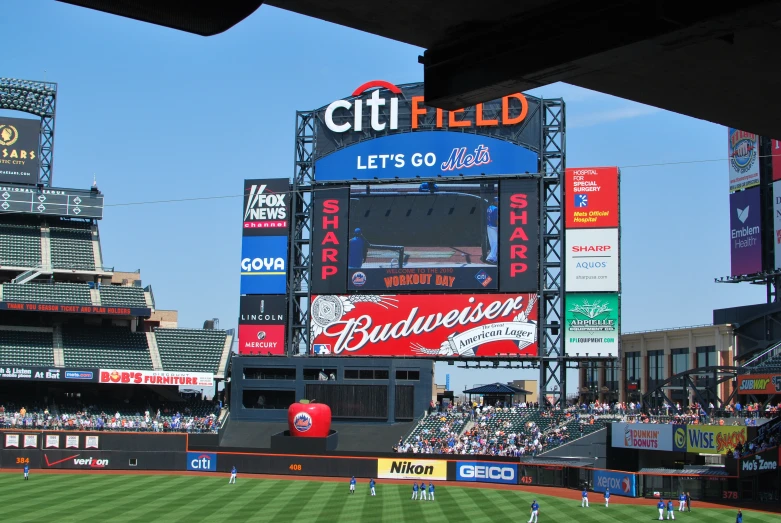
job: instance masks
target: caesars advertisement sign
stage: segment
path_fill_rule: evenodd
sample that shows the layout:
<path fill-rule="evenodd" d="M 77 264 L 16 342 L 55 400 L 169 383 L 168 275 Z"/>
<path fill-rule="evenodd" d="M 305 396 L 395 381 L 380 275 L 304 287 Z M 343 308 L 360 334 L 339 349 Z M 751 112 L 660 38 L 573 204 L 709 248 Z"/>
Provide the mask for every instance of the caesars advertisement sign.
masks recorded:
<path fill-rule="evenodd" d="M 781 393 L 781 373 L 776 374 L 757 374 L 738 376 L 738 393 L 743 395 L 754 394 L 767 394 L 771 395 Z"/>
<path fill-rule="evenodd" d="M 443 460 L 407 460 L 385 459 L 382 458 L 378 460 L 378 478 L 383 479 L 418 480 L 434 480 L 443 481 L 447 480 L 447 461 Z"/>
<path fill-rule="evenodd" d="M 39 172 L 39 145 L 41 124 L 40 120 L 12 118 L 1 117 L 0 122 L 0 182 L 7 183 L 29 184 L 33 185 L 37 183 Z"/>
<path fill-rule="evenodd" d="M 541 101 L 537 98 L 519 93 L 459 110 L 447 111 L 425 106 L 423 82 L 398 86 L 386 81 L 374 80 L 357 87 L 349 98 L 334 101 L 316 111 L 315 140 L 315 177 L 319 181 L 394 179 L 464 174 L 493 175 L 532 173 L 539 171 L 538 152 L 541 148 L 542 114 Z"/>
<path fill-rule="evenodd" d="M 759 166 L 759 142 L 758 135 L 735 129 L 729 127 L 728 132 L 729 183 L 729 193 L 759 185 L 760 181 Z"/>
<path fill-rule="evenodd" d="M 537 340 L 538 303 L 536 294 L 455 294 L 451 295 L 325 295 L 313 296 L 311 307 L 312 353 L 342 356 L 445 357 L 485 357 L 525 355 L 536 356 L 538 351 Z"/>
<path fill-rule="evenodd" d="M 619 295 L 614 293 L 604 294 L 567 294 L 565 302 L 565 324 L 564 335 L 568 349 L 568 353 L 584 356 L 617 356 L 618 352 L 619 328 Z"/>

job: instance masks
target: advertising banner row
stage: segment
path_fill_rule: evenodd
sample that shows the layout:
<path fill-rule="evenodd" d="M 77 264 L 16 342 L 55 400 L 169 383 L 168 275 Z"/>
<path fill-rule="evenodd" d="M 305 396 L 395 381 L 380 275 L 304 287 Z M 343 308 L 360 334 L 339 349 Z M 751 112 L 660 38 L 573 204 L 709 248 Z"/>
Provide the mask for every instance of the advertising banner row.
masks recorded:
<path fill-rule="evenodd" d="M 755 394 L 767 394 L 772 395 L 781 393 L 781 373 L 772 373 L 768 374 L 755 374 L 738 376 L 738 394 L 744 395 Z"/>
<path fill-rule="evenodd" d="M 565 175 L 566 192 L 565 217 L 565 323 L 564 332 L 565 352 L 571 356 L 617 357 L 620 328 L 620 260 L 619 171 L 617 167 L 567 169 Z"/>
<path fill-rule="evenodd" d="M 734 450 L 738 444 L 745 444 L 747 440 L 747 430 L 745 426 L 674 425 L 670 424 L 614 423 L 612 427 L 611 446 L 617 448 L 697 453 L 702 454 L 725 454 L 729 451 Z"/>
<path fill-rule="evenodd" d="M 46 367 L 8 366 L 6 367 L 0 367 L 0 380 L 29 381 L 55 381 L 59 382 L 70 381 L 79 381 L 94 382 L 98 381 L 98 369 L 69 369 Z"/>
<path fill-rule="evenodd" d="M 40 441 L 41 445 L 39 448 L 39 434 L 20 434 L 4 433 L 4 448 L 9 449 L 32 448 L 57 449 L 61 448 L 72 449 L 99 449 L 99 436 L 91 435 L 78 435 L 44 434 L 40 435 Z M 81 447 L 80 442 L 84 442 Z"/>
<path fill-rule="evenodd" d="M 0 310 L 8 310 L 28 312 L 39 312 L 81 314 L 122 316 L 143 317 L 147 318 L 151 316 L 151 308 L 94 306 L 88 305 L 70 305 L 58 304 L 14 302 L 0 301 Z"/>

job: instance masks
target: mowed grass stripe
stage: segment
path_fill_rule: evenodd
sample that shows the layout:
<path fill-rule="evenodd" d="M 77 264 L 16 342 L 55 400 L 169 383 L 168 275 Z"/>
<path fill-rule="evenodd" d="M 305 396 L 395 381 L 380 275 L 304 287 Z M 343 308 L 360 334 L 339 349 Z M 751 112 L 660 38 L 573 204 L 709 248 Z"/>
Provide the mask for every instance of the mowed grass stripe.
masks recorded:
<path fill-rule="evenodd" d="M 184 491 L 182 496 L 177 496 L 178 501 L 170 506 L 166 505 L 161 506 L 161 510 L 169 510 L 165 521 L 200 521 L 205 517 L 219 509 L 221 504 L 214 498 L 213 493 L 219 486 L 219 482 L 218 478 L 210 477 L 205 477 L 199 478 L 195 476 L 188 476 L 186 481 L 181 486 Z"/>
<path fill-rule="evenodd" d="M 314 482 L 300 481 L 285 481 L 281 480 L 278 482 L 286 486 L 277 497 L 274 504 L 267 506 L 263 513 L 264 517 L 270 521 L 275 520 L 277 515 L 282 519 L 287 521 L 285 515 L 282 511 L 293 503 L 298 503 L 303 501 L 300 495 L 305 489 L 314 486 Z"/>
<path fill-rule="evenodd" d="M 151 521 L 160 520 L 161 516 L 169 514 L 174 506 L 182 506 L 192 495 L 191 485 L 207 485 L 214 489 L 213 483 L 205 481 L 210 478 L 193 478 L 189 476 L 150 476 L 155 480 L 154 489 L 155 487 L 154 499 L 136 510 L 123 515 L 116 516 L 112 521 L 135 523 L 147 523 Z"/>
<path fill-rule="evenodd" d="M 467 494 L 476 505 L 492 507 L 492 511 L 490 515 L 493 519 L 515 521 L 519 518 L 519 514 L 510 503 L 504 500 L 508 491 L 501 491 L 486 489 L 470 488 L 466 490 Z"/>
<path fill-rule="evenodd" d="M 488 512 L 491 512 L 491 507 L 483 507 L 473 501 L 467 492 L 473 489 L 471 488 L 458 489 L 458 495 L 451 495 L 451 488 L 441 490 L 446 490 L 448 495 L 454 504 L 458 506 L 460 511 L 464 518 L 474 522 L 481 521 L 492 521 L 495 519 L 500 522 L 504 518 L 492 518 Z"/>
<path fill-rule="evenodd" d="M 118 496 L 120 503 L 108 503 L 108 506 L 104 510 L 91 515 L 91 518 L 97 521 L 107 521 L 114 517 L 132 512 L 152 500 L 154 500 L 159 493 L 158 482 L 154 476 L 145 476 L 139 477 L 126 478 L 132 480 L 127 484 L 123 485 L 125 491 Z"/>
<path fill-rule="evenodd" d="M 318 482 L 317 489 L 313 491 L 306 491 L 307 499 L 302 499 L 300 509 L 295 512 L 296 519 L 303 521 L 313 521 L 317 519 L 323 505 L 325 505 L 334 493 L 336 489 L 336 484 L 327 482 Z"/>
<path fill-rule="evenodd" d="M 256 513 L 263 513 L 268 505 L 275 503 L 278 494 L 284 491 L 285 487 L 282 481 L 262 480 L 249 480 L 238 478 L 236 484 L 230 485 L 226 484 L 214 493 L 217 500 L 224 505 L 224 510 L 218 514 L 222 519 L 215 517 L 213 521 L 235 522 L 250 521 L 250 517 Z"/>
<path fill-rule="evenodd" d="M 318 522 L 339 521 L 342 513 L 347 506 L 348 499 L 360 495 L 358 494 L 349 494 L 349 479 L 345 478 L 343 482 L 337 482 L 333 484 L 333 490 L 327 502 L 322 507 L 316 519 Z"/>
<path fill-rule="evenodd" d="M 278 510 L 276 519 L 286 521 L 292 521 L 298 519 L 305 508 L 323 487 L 323 483 L 317 482 L 297 482 L 288 482 L 299 487 L 303 487 L 293 493 L 290 497 L 289 501 Z"/>
<path fill-rule="evenodd" d="M 394 485 L 377 483 L 377 496 L 380 501 L 378 515 L 388 515 L 385 517 L 390 517 L 395 516 L 397 520 L 402 513 L 402 504 L 408 502 L 412 494 L 411 490 L 411 486 L 403 485 Z"/>

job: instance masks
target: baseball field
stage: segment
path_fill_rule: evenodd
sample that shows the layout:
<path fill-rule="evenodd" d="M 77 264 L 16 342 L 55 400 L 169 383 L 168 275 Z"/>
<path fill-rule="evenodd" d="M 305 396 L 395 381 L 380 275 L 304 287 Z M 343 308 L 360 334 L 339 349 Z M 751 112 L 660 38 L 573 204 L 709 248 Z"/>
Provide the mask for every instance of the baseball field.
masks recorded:
<path fill-rule="evenodd" d="M 605 508 L 600 494 L 592 493 L 590 509 L 580 508 L 579 491 L 562 491 L 562 497 L 547 496 L 518 489 L 468 488 L 441 484 L 436 488 L 436 501 L 411 501 L 411 485 L 378 483 L 376 497 L 370 497 L 366 480 L 360 481 L 355 495 L 348 495 L 348 481 L 312 481 L 304 480 L 239 478 L 235 485 L 229 485 L 227 476 L 117 474 L 37 474 L 32 470 L 29 481 L 24 481 L 21 473 L 0 473 L 0 512 L 3 521 L 16 522 L 56 521 L 61 522 L 89 521 L 112 522 L 227 522 L 234 523 L 264 521 L 284 522 L 295 521 L 349 522 L 380 521 L 439 522 L 528 522 L 530 503 L 536 498 L 540 505 L 539 523 L 626 523 L 636 521 L 651 522 L 658 518 L 655 502 L 646 500 L 622 500 L 614 497 L 609 508 Z M 736 510 L 732 508 L 699 508 L 695 507 L 691 513 L 676 513 L 677 520 L 686 523 L 734 523 Z M 778 523 L 780 515 L 744 510 L 744 523 Z"/>

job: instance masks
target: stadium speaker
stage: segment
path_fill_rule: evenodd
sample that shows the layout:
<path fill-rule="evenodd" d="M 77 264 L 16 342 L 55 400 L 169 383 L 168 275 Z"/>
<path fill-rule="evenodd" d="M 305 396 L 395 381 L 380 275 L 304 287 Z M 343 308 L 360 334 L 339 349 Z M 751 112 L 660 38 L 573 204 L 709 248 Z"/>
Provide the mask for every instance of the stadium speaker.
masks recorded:
<path fill-rule="evenodd" d="M 215 324 L 214 320 L 206 320 L 203 325 L 203 329 L 213 330 L 215 328 Z"/>
<path fill-rule="evenodd" d="M 552 321 L 551 335 L 556 336 L 559 334 L 559 326 L 558 328 L 559 323 L 556 319 Z"/>

